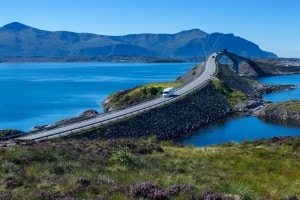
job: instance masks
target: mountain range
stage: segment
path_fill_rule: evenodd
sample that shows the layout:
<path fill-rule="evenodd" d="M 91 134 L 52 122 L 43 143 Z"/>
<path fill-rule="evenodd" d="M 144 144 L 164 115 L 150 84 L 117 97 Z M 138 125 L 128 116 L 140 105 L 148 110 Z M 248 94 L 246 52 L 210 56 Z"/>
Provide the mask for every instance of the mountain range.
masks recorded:
<path fill-rule="evenodd" d="M 263 51 L 254 43 L 232 34 L 215 33 L 209 34 L 198 29 L 194 29 L 172 34 L 132 34 L 120 36 L 111 36 L 88 33 L 79 33 L 64 31 L 46 31 L 31 27 L 17 22 L 13 22 L 0 28 L 0 57 L 64 57 L 77 56 L 81 57 L 104 56 L 122 55 L 127 56 L 147 56 L 171 58 L 205 57 L 211 53 L 225 49 L 231 52 L 247 57 L 261 58 L 262 57 L 277 57 L 274 53 Z"/>

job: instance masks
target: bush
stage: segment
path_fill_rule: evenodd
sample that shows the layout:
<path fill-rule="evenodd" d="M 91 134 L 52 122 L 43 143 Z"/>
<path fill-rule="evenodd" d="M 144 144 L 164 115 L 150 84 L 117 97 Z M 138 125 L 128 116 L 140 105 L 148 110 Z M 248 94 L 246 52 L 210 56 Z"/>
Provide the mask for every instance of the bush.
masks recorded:
<path fill-rule="evenodd" d="M 6 184 L 6 188 L 11 189 L 13 189 L 21 185 L 21 182 L 17 179 L 13 177 L 9 177 L 11 178 L 7 178 Z"/>
<path fill-rule="evenodd" d="M 111 159 L 111 160 L 116 161 L 120 164 L 127 165 L 131 165 L 136 164 L 135 160 L 133 158 L 132 154 L 130 152 L 128 147 L 125 147 L 120 146 L 116 147 L 112 154 Z"/>
<path fill-rule="evenodd" d="M 153 200 L 165 200 L 169 199 L 166 193 L 158 188 L 158 186 L 154 184 L 146 182 L 141 182 L 133 185 L 131 185 L 130 190 L 132 194 L 133 197 L 144 198 L 150 199 Z"/>
<path fill-rule="evenodd" d="M 87 179 L 83 177 L 79 177 L 77 181 L 77 184 L 78 182 L 81 186 L 86 187 L 90 185 L 90 180 Z"/>
<path fill-rule="evenodd" d="M 173 196 L 183 194 L 189 192 L 190 192 L 192 187 L 189 185 L 173 185 L 169 187 L 165 190 L 161 189 L 156 185 L 152 183 L 146 182 L 139 182 L 141 183 L 134 184 L 130 186 L 131 196 L 135 197 L 136 198 L 145 198 L 153 200 L 165 200 L 169 199 Z"/>
<path fill-rule="evenodd" d="M 222 192 L 223 193 L 229 194 L 238 195 L 243 199 L 245 200 L 249 200 L 254 199 L 254 192 L 248 187 L 244 184 L 240 182 L 235 183 L 227 182 L 218 186 L 218 191 Z"/>

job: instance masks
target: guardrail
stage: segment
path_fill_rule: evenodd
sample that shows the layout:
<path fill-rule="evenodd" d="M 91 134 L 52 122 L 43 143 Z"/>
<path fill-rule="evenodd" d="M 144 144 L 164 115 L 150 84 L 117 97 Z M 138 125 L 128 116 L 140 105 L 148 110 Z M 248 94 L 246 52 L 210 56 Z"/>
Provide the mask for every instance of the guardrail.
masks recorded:
<path fill-rule="evenodd" d="M 37 137 L 32 140 L 37 141 L 45 139 L 54 138 L 57 138 L 52 136 L 65 136 L 74 132 L 81 131 L 91 128 L 95 127 L 95 125 L 100 126 L 108 123 L 117 119 L 122 119 L 126 117 L 126 116 L 130 116 L 158 107 L 162 105 L 165 105 L 178 100 L 183 96 L 194 91 L 202 88 L 208 84 L 210 80 L 211 79 L 208 79 L 200 84 L 186 91 L 179 96 L 178 96 L 167 98 L 163 101 L 153 105 L 142 108 L 117 116 L 99 121 L 89 123 L 89 124 L 76 127 L 72 128 L 68 130 L 64 130 L 44 136 Z M 113 113 L 119 112 L 121 110 L 117 110 L 107 113 L 103 114 L 98 117 L 86 120 L 80 122 L 78 123 L 83 123 L 92 120 L 92 119 L 96 119 L 100 117 L 106 116 Z M 131 108 L 142 105 L 143 104 L 147 102 L 143 102 L 126 108 Z M 43 133 L 52 130 L 46 130 L 35 134 Z M 216 69 L 215 69 L 213 74 L 217 73 L 216 72 Z M 151 100 L 162 98 L 161 97 L 157 98 L 155 98 Z M 73 124 L 68 124 L 68 126 L 75 125 Z M 178 89 L 176 91 L 180 89 L 178 87 Z M 64 127 L 60 127 L 61 129 Z M 28 136 L 30 135 L 26 135 L 24 136 Z M 17 140 L 19 139 L 14 139 Z"/>

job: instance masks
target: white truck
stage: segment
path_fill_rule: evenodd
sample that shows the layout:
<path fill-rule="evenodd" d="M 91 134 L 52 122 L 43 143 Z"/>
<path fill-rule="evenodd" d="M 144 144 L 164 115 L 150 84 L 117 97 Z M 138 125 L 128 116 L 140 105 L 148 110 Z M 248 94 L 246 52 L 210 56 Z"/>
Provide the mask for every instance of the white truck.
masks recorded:
<path fill-rule="evenodd" d="M 162 97 L 169 97 L 173 95 L 174 95 L 175 90 L 174 87 L 168 87 L 170 88 L 165 88 L 163 91 L 162 95 L 164 96 Z"/>

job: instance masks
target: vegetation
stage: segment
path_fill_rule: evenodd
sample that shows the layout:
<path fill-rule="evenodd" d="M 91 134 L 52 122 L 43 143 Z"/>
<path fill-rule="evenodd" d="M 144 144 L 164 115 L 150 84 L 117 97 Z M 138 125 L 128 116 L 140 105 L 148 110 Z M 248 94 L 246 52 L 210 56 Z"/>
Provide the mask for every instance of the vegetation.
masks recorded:
<path fill-rule="evenodd" d="M 6 135 L 6 131 L 4 130 L 0 130 L 0 137 L 1 137 Z"/>
<path fill-rule="evenodd" d="M 270 104 L 268 109 L 272 109 L 278 107 L 276 108 L 280 107 L 282 109 L 292 111 L 300 111 L 300 101 L 298 100 L 289 100 L 289 101 L 277 103 Z"/>
<path fill-rule="evenodd" d="M 66 140 L 47 141 L 25 146 L 5 147 L 0 147 L 0 158 L 1 162 L 0 169 L 0 199 L 127 199 L 232 199 L 233 197 L 243 199 L 296 199 L 300 197 L 299 185 L 300 175 L 300 138 L 277 137 L 269 140 L 262 140 L 254 142 L 248 142 L 241 144 L 229 143 L 225 145 L 200 148 L 190 146 L 184 147 L 168 142 L 159 142 L 154 137 L 140 139 L 119 139 L 84 141 Z"/>
<path fill-rule="evenodd" d="M 212 81 L 216 89 L 222 93 L 226 98 L 229 103 L 232 107 L 236 105 L 238 102 L 247 100 L 248 99 L 247 95 L 238 90 L 233 89 L 229 87 L 220 80 L 218 79 L 213 79 Z"/>
<path fill-rule="evenodd" d="M 169 82 L 153 83 L 144 85 L 130 89 L 118 92 L 113 94 L 109 96 L 110 102 L 110 107 L 114 108 L 118 108 L 125 107 L 142 102 L 148 99 L 154 98 L 161 95 L 162 94 L 162 90 L 168 87 L 175 87 L 175 88 L 179 87 L 183 84 L 182 83 L 178 81 L 174 81 L 176 82 Z"/>
<path fill-rule="evenodd" d="M 8 130 L 0 130 L 0 141 L 2 137 L 10 137 L 14 135 L 17 135 L 24 134 L 22 131 L 10 129 L 6 129 Z"/>

